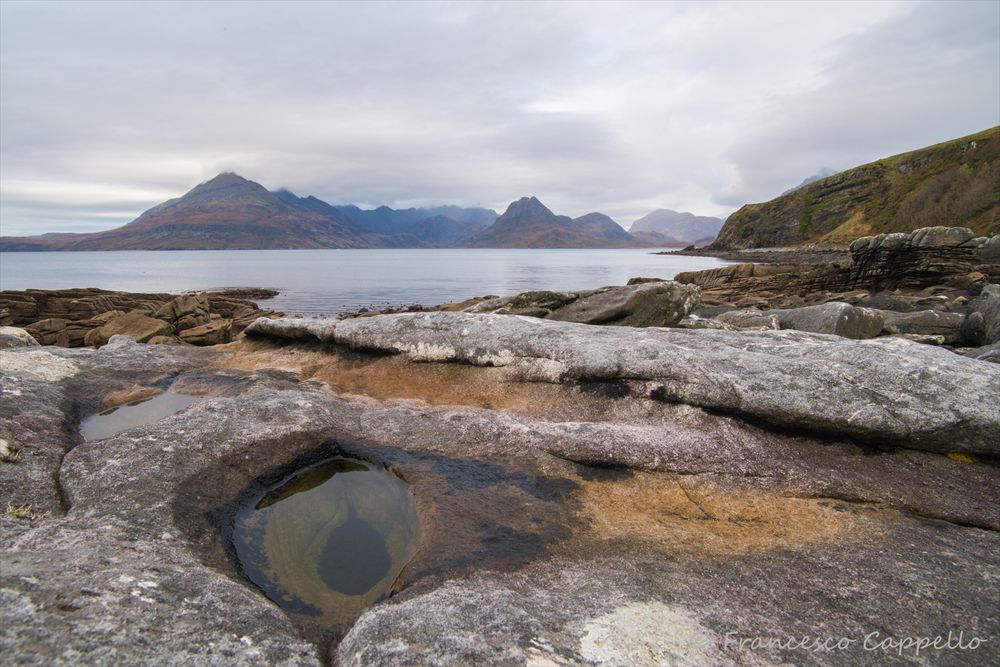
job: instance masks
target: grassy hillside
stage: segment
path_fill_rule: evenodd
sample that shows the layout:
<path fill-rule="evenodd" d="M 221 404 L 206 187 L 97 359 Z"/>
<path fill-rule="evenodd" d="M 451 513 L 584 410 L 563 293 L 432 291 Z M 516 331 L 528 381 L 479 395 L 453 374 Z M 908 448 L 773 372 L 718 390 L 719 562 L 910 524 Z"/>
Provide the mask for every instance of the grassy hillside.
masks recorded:
<path fill-rule="evenodd" d="M 997 233 L 1000 229 L 1000 126 L 980 133 L 887 158 L 851 169 L 817 181 L 765 203 L 745 205 L 730 216 L 712 247 L 719 250 L 797 245 L 807 243 L 834 245 L 846 244 L 858 237 L 879 233 L 905 231 L 937 225 L 970 227 L 979 234 Z"/>

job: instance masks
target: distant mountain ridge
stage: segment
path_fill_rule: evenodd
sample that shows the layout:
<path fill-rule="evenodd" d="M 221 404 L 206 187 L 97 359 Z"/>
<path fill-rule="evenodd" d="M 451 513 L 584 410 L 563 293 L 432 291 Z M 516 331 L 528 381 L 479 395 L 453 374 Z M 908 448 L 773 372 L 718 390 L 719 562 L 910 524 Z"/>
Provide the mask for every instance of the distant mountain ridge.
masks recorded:
<path fill-rule="evenodd" d="M 886 158 L 823 178 L 764 203 L 744 205 L 729 217 L 711 248 L 724 251 L 754 248 L 791 246 L 807 243 L 826 245 L 843 245 L 863 236 L 892 232 L 908 232 L 931 226 L 961 226 L 970 228 L 978 234 L 1000 233 L 1000 126 L 979 133 Z"/>
<path fill-rule="evenodd" d="M 420 247 L 450 246 L 473 235 L 494 220 L 497 214 L 491 210 L 452 206 L 396 211 L 388 207 L 376 209 L 378 217 L 392 222 L 383 234 L 368 224 L 368 212 L 352 206 L 333 206 L 313 196 L 300 197 L 285 189 L 271 192 L 258 183 L 228 171 L 194 187 L 183 196 L 165 201 L 147 210 L 130 223 L 116 229 L 86 234 L 52 233 L 29 237 L 0 237 L 0 251 L 261 249 Z M 441 214 L 443 210 L 461 219 L 456 221 Z"/>
<path fill-rule="evenodd" d="M 573 219 L 563 215 L 556 215 L 534 196 L 523 198 L 509 205 L 507 209 L 495 222 L 462 245 L 468 247 L 520 248 L 602 248 L 643 247 L 651 245 L 637 239 L 606 215 L 598 213 L 592 213 Z"/>
<path fill-rule="evenodd" d="M 705 216 L 698 216 L 688 212 L 679 212 L 668 209 L 657 209 L 633 222 L 629 230 L 633 235 L 653 240 L 659 237 L 665 242 L 678 245 L 705 244 L 714 240 L 725 222 L 720 218 Z"/>

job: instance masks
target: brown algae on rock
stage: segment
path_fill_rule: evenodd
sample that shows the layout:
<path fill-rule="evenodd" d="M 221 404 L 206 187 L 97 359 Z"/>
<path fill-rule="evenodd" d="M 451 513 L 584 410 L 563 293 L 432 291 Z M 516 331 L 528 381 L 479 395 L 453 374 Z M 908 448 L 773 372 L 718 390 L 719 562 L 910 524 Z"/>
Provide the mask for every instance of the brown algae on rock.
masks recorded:
<path fill-rule="evenodd" d="M 247 501 L 235 516 L 232 538 L 235 553 L 245 575 L 275 602 L 290 613 L 316 617 L 327 626 L 349 621 L 364 609 L 388 595 L 400 573 L 415 551 L 418 540 L 418 520 L 415 505 L 404 481 L 368 462 L 337 456 L 294 474 Z"/>
<path fill-rule="evenodd" d="M 167 391 L 153 396 L 115 407 L 90 416 L 81 422 L 79 430 L 85 441 L 91 441 L 109 438 L 127 429 L 150 424 L 172 415 L 202 399 L 199 397 Z"/>

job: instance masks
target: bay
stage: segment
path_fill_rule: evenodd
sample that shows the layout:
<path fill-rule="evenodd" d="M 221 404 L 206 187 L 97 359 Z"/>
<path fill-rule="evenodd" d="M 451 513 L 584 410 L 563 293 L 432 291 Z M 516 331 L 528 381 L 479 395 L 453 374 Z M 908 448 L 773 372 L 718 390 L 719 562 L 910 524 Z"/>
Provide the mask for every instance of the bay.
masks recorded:
<path fill-rule="evenodd" d="M 264 287 L 281 291 L 277 298 L 261 302 L 262 306 L 291 314 L 332 315 L 361 307 L 395 307 L 412 304 L 432 305 L 490 294 L 504 296 L 532 290 L 577 290 L 624 284 L 635 276 L 673 278 L 678 272 L 713 268 L 729 263 L 715 258 L 652 254 L 657 250 L 647 249 L 372 249 L 172 251 L 34 252 L 0 253 L 0 290 L 83 288 L 87 287 L 136 292 L 178 292 L 236 287 Z"/>

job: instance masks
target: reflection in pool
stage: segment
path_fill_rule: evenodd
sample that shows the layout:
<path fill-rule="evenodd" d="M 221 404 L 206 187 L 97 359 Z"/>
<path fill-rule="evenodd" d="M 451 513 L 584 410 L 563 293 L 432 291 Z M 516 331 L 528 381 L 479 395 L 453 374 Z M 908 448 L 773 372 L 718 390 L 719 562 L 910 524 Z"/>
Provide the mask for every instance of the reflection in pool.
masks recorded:
<path fill-rule="evenodd" d="M 139 426 L 151 424 L 175 413 L 200 400 L 199 397 L 167 391 L 150 398 L 113 408 L 86 418 L 81 422 L 79 430 L 85 441 L 91 441 L 109 438 L 122 431 Z"/>
<path fill-rule="evenodd" d="M 338 456 L 299 472 L 254 497 L 236 513 L 232 542 L 245 575 L 288 612 L 318 616 L 325 625 L 349 621 L 361 611 L 388 594 L 397 577 L 417 548 L 417 514 L 405 482 L 372 464 Z"/>

